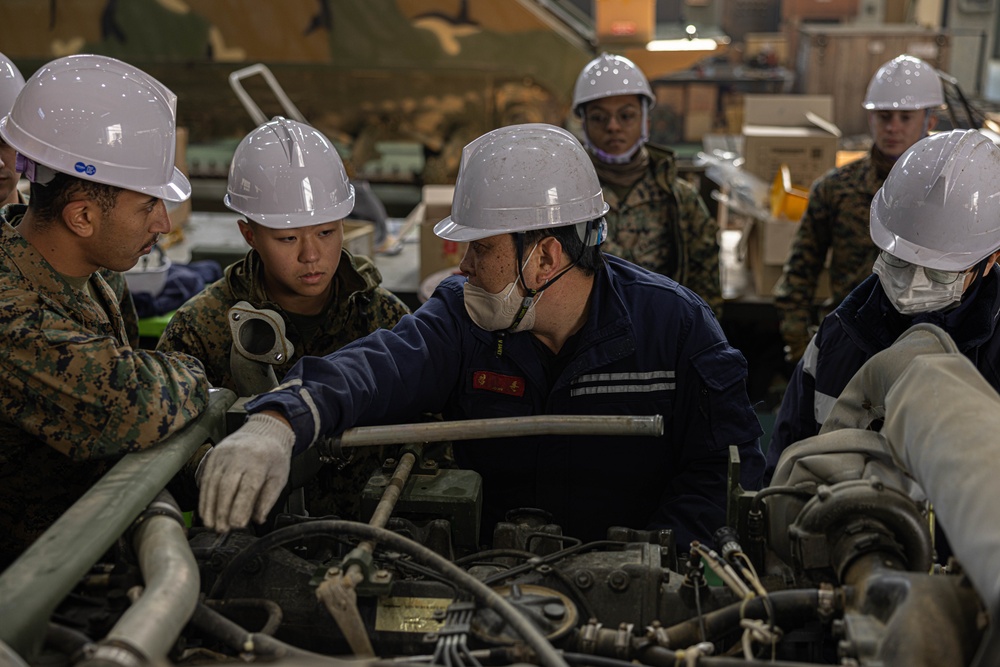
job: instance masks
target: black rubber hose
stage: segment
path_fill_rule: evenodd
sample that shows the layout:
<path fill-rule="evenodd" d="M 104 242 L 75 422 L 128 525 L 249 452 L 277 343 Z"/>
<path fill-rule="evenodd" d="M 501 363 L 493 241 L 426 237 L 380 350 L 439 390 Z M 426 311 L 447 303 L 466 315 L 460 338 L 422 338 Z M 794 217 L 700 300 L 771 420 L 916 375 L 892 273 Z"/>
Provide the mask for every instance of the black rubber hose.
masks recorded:
<path fill-rule="evenodd" d="M 758 659 L 748 660 L 740 657 L 722 656 L 703 656 L 699 657 L 697 663 L 698 667 L 760 667 L 764 664 L 768 667 L 816 667 L 816 663 L 806 663 L 795 661 L 774 661 Z M 658 646 L 651 646 L 643 655 L 635 658 L 644 664 L 653 667 L 675 667 L 679 664 L 678 659 L 678 653 Z M 606 663 L 598 667 L 625 667 L 626 663 L 619 661 L 617 666 Z M 599 665 L 595 661 L 591 664 Z M 631 667 L 635 667 L 634 662 Z"/>
<path fill-rule="evenodd" d="M 422 545 L 389 530 L 355 522 L 336 520 L 318 520 L 279 529 L 264 537 L 233 558 L 218 578 L 210 596 L 214 598 L 228 587 L 230 579 L 242 570 L 245 563 L 255 555 L 304 537 L 319 534 L 341 533 L 376 542 L 408 555 L 421 564 L 435 569 L 452 579 L 471 594 L 479 604 L 495 612 L 516 631 L 535 653 L 540 663 L 546 667 L 568 667 L 560 655 L 539 630 L 510 603 L 486 585 L 446 559 Z"/>
<path fill-rule="evenodd" d="M 49 622 L 45 634 L 44 645 L 68 656 L 72 656 L 87 646 L 94 643 L 92 639 L 82 632 L 78 630 L 59 624 Z"/>
<path fill-rule="evenodd" d="M 727 634 L 739 630 L 741 618 L 765 619 L 768 612 L 763 597 L 755 597 L 748 601 L 740 601 L 722 608 L 665 629 L 669 645 L 673 647 L 684 647 L 696 644 L 702 641 L 701 628 L 705 628 L 706 635 L 705 640 L 714 641 Z M 788 620 L 797 621 L 805 617 L 816 615 L 819 603 L 819 593 L 817 589 L 794 589 L 771 593 L 768 597 L 773 606 L 774 624 L 779 625 Z"/>
<path fill-rule="evenodd" d="M 329 657 L 300 649 L 267 635 L 249 632 L 244 628 L 203 603 L 199 603 L 190 621 L 191 625 L 214 638 L 219 640 L 232 649 L 239 652 L 251 652 L 256 655 L 271 657 L 306 657 L 325 658 Z"/>
<path fill-rule="evenodd" d="M 234 598 L 221 600 L 206 600 L 205 604 L 216 611 L 222 612 L 230 608 L 246 608 L 259 609 L 265 612 L 266 620 L 264 625 L 257 633 L 273 636 L 280 626 L 283 619 L 283 610 L 276 602 L 262 598 Z"/>
<path fill-rule="evenodd" d="M 462 565 L 484 559 L 496 557 L 505 557 L 518 558 L 524 560 L 538 557 L 538 554 L 528 551 L 516 549 L 491 549 L 467 555 L 454 561 L 455 565 Z"/>

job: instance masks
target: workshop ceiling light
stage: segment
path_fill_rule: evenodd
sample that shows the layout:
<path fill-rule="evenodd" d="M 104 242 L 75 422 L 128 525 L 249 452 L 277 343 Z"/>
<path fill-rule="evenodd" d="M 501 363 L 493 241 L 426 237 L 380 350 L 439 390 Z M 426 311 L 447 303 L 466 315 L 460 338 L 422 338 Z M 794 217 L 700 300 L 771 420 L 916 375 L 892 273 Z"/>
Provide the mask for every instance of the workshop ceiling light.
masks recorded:
<path fill-rule="evenodd" d="M 650 51 L 710 51 L 714 50 L 718 47 L 718 43 L 715 39 L 707 38 L 678 38 L 674 39 L 660 39 L 647 42 L 646 49 Z"/>

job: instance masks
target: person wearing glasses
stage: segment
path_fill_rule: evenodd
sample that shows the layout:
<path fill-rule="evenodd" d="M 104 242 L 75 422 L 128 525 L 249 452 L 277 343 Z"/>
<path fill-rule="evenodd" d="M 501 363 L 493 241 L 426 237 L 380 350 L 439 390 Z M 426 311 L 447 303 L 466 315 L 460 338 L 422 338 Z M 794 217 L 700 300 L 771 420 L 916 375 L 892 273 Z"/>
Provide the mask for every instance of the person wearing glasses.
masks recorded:
<path fill-rule="evenodd" d="M 647 79 L 633 62 L 622 56 L 603 54 L 585 66 L 579 75 L 574 90 L 573 112 L 581 119 L 584 143 L 595 167 L 610 210 L 606 217 L 610 229 L 605 251 L 673 279 L 693 291 L 710 305 L 718 318 L 721 314 L 722 302 L 719 263 L 718 226 L 694 186 L 679 176 L 672 151 L 649 143 L 649 112 L 656 102 Z"/>
<path fill-rule="evenodd" d="M 997 314 L 1000 310 L 1000 279 L 994 265 L 1000 257 L 1000 198 L 995 185 L 1000 179 L 1000 150 L 989 138 L 975 130 L 956 130 L 925 137 L 901 155 L 870 206 L 870 234 L 878 253 L 871 274 L 823 321 L 795 369 L 779 410 L 767 458 L 766 480 L 770 480 L 782 452 L 792 444 L 819 433 L 842 389 L 867 360 L 890 345 L 912 325 L 926 322 L 942 327 L 994 388 L 1000 389 L 1000 336 L 997 331 Z"/>

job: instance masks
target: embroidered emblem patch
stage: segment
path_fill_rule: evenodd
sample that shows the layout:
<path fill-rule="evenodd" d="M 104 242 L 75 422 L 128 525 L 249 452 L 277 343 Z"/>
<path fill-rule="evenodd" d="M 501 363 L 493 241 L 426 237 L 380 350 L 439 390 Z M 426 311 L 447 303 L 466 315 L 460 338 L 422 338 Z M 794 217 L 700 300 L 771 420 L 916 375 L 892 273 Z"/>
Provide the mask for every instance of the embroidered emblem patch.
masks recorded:
<path fill-rule="evenodd" d="M 525 382 L 524 378 L 513 376 L 508 376 L 486 371 L 474 371 L 472 375 L 472 389 L 477 390 L 490 391 L 503 394 L 515 396 L 523 396 L 525 388 Z"/>

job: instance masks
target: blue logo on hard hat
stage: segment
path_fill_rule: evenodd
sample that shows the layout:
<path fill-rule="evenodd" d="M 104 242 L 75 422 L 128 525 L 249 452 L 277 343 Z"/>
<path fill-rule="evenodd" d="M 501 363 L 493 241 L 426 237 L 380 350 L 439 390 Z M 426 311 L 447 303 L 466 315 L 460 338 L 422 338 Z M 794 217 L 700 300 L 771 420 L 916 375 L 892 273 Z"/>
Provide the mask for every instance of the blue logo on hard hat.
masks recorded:
<path fill-rule="evenodd" d="M 86 164 L 82 162 L 77 162 L 74 166 L 75 170 L 79 173 L 84 173 L 87 175 L 94 175 L 96 172 L 96 167 L 90 164 Z"/>

